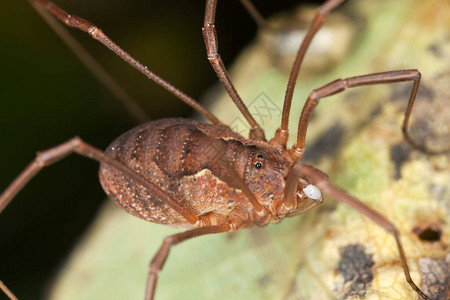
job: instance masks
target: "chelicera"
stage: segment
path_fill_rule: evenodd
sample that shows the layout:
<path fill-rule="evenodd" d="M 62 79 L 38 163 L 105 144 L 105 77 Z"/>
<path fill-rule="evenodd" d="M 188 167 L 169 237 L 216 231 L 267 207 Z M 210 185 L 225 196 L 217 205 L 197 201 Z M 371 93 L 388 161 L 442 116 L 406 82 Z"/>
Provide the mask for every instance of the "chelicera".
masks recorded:
<path fill-rule="evenodd" d="M 218 43 L 214 23 L 217 0 L 208 0 L 206 4 L 203 32 L 208 58 L 230 97 L 250 125 L 249 139 L 234 132 L 198 103 L 150 71 L 109 39 L 99 28 L 82 18 L 70 15 L 48 0 L 30 0 L 32 4 L 50 13 L 68 25 L 82 30 L 103 44 L 135 68 L 192 107 L 210 122 L 209 124 L 198 121 L 185 119 L 165 119 L 146 123 L 125 133 L 114 141 L 104 152 L 86 143 L 77 137 L 55 147 L 39 153 L 34 161 L 22 172 L 0 196 L 0 212 L 40 169 L 57 161 L 74 152 L 100 162 L 100 181 L 105 191 L 115 203 L 131 214 L 151 222 L 190 229 L 166 238 L 150 264 L 145 300 L 154 299 L 158 274 L 162 269 L 172 246 L 191 238 L 207 234 L 227 232 L 252 226 L 263 226 L 306 212 L 323 202 L 322 192 L 354 208 L 384 228 L 394 236 L 407 283 L 423 298 L 430 299 L 412 280 L 398 231 L 393 224 L 382 215 L 340 189 L 329 183 L 327 175 L 314 167 L 301 162 L 305 149 L 305 140 L 308 124 L 315 107 L 321 99 L 357 86 L 413 81 L 412 88 L 402 127 L 405 139 L 416 149 L 427 151 L 414 142 L 408 134 L 408 123 L 421 78 L 419 70 L 400 70 L 352 77 L 333 81 L 311 92 L 303 109 L 299 122 L 296 142 L 291 148 L 287 148 L 289 115 L 296 81 L 304 56 L 314 36 L 331 12 L 346 0 L 328 0 L 319 9 L 299 50 L 291 71 L 284 103 L 281 124 L 272 139 L 267 140 L 263 131 L 242 101 L 229 78 L 218 51 Z M 3 290 L 13 299 L 13 295 L 1 284 Z M 257 11 L 250 9 L 255 16 Z"/>

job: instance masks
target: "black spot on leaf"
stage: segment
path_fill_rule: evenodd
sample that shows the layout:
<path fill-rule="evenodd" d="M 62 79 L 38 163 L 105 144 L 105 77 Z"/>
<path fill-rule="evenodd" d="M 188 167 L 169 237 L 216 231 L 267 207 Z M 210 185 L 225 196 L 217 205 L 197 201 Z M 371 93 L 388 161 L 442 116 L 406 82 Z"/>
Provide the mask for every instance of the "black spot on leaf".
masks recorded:
<path fill-rule="evenodd" d="M 344 129 L 343 124 L 337 123 L 330 128 L 324 133 L 319 137 L 313 145 L 307 147 L 304 157 L 304 161 L 305 160 L 311 163 L 317 163 L 323 156 L 332 155 L 334 154 L 339 146 L 344 134 Z"/>
<path fill-rule="evenodd" d="M 340 249 L 341 259 L 339 263 L 339 271 L 344 279 L 344 288 L 346 292 L 340 299 L 346 299 L 358 297 L 364 297 L 368 288 L 373 280 L 372 268 L 374 264 L 371 254 L 366 254 L 363 245 L 350 245 Z"/>
<path fill-rule="evenodd" d="M 438 226 L 434 225 L 430 225 L 429 227 L 423 228 L 417 227 L 413 229 L 413 232 L 418 236 L 420 240 L 428 242 L 435 242 L 440 241 L 442 233 L 440 228 Z"/>
<path fill-rule="evenodd" d="M 411 148 L 408 144 L 404 143 L 399 143 L 401 144 L 394 145 L 391 149 L 390 157 L 392 162 L 394 163 L 395 169 L 394 179 L 399 179 L 401 176 L 401 168 L 403 164 L 409 160 L 411 152 Z"/>

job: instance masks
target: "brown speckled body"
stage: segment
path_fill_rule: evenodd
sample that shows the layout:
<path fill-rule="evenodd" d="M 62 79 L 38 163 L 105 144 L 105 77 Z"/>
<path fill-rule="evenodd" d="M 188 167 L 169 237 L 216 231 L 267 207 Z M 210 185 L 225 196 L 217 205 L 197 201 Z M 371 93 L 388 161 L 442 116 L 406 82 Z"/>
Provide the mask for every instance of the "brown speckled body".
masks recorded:
<path fill-rule="evenodd" d="M 198 216 L 213 212 L 226 216 L 236 207 L 252 212 L 252 206 L 230 176 L 218 162 L 222 154 L 225 156 L 258 199 L 262 205 L 270 205 L 274 200 L 282 198 L 289 164 L 281 153 L 274 152 L 266 142 L 257 142 L 248 140 L 226 127 L 209 125 L 194 120 L 174 118 L 150 122 L 130 130 L 119 137 L 107 148 L 106 153 L 140 173 Z M 190 223 L 167 204 L 150 193 L 140 185 L 109 166 L 102 164 L 99 173 L 101 183 L 108 196 L 118 205 L 131 214 L 151 222 L 180 227 L 193 227 Z M 254 160 L 260 159 L 264 158 L 264 168 L 259 169 L 255 168 Z M 217 151 L 217 145 L 222 149 Z"/>

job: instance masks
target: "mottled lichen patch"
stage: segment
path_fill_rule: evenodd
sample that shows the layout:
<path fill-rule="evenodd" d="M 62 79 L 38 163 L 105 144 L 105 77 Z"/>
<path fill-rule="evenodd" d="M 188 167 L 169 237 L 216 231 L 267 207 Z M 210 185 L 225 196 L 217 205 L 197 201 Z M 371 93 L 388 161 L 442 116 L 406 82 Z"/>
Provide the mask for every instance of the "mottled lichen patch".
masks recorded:
<path fill-rule="evenodd" d="M 350 245 L 340 250 L 341 259 L 339 262 L 339 271 L 344 279 L 344 285 L 340 288 L 346 293 L 339 299 L 346 299 L 354 297 L 364 297 L 373 279 L 373 275 L 372 268 L 374 264 L 371 254 L 366 254 L 364 246 L 360 245 Z"/>
<path fill-rule="evenodd" d="M 419 267 L 423 275 L 422 287 L 423 291 L 432 297 L 432 299 L 450 299 L 450 254 L 448 254 L 444 257 L 440 258 L 423 258 L 419 259 Z"/>

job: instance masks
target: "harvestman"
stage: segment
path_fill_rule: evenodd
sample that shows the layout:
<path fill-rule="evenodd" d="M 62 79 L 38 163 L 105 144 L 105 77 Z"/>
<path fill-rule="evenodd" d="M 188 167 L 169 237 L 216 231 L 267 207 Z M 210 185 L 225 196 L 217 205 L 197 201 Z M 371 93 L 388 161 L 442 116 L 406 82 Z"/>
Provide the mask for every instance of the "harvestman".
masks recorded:
<path fill-rule="evenodd" d="M 26 183 L 43 168 L 74 152 L 100 162 L 100 180 L 107 194 L 120 206 L 132 214 L 152 222 L 193 228 L 166 238 L 150 264 L 145 300 L 154 299 L 158 274 L 163 267 L 172 246 L 191 238 L 212 233 L 228 232 L 255 225 L 262 226 L 308 211 L 324 201 L 321 191 L 361 212 L 394 236 L 407 283 L 423 298 L 429 299 L 412 280 L 398 231 L 393 224 L 382 215 L 328 182 L 328 176 L 316 168 L 300 162 L 305 150 L 305 137 L 310 118 L 320 99 L 357 86 L 413 81 L 413 85 L 402 126 L 404 137 L 415 148 L 427 152 L 423 147 L 414 143 L 407 131 L 409 119 L 418 89 L 421 76 L 419 70 L 403 70 L 364 75 L 335 80 L 311 92 L 303 108 L 298 127 L 297 140 L 291 149 L 287 148 L 289 114 L 295 85 L 303 58 L 314 36 L 331 12 L 346 0 L 328 0 L 319 9 L 298 51 L 288 82 L 280 126 L 271 140 L 267 141 L 263 131 L 248 110 L 232 84 L 219 54 L 216 30 L 214 25 L 217 0 L 207 0 L 205 14 L 203 32 L 208 58 L 222 84 L 251 127 L 248 140 L 232 131 L 198 103 L 150 71 L 109 39 L 99 28 L 82 18 L 70 15 L 48 0 L 29 0 L 34 4 L 49 12 L 69 26 L 81 29 L 103 44 L 135 68 L 189 105 L 210 121 L 211 125 L 192 120 L 178 119 L 165 119 L 144 124 L 127 132 L 111 144 L 105 153 L 76 137 L 64 143 L 40 153 L 0 196 L 0 213 Z M 214 189 L 219 195 L 210 200 L 191 192 L 192 186 L 203 184 L 207 191 Z M 1 281 L 0 288 L 12 299 L 16 298 Z M 212 153 L 204 153 L 206 149 L 213 149 Z M 256 11 L 249 9 L 255 17 Z"/>

